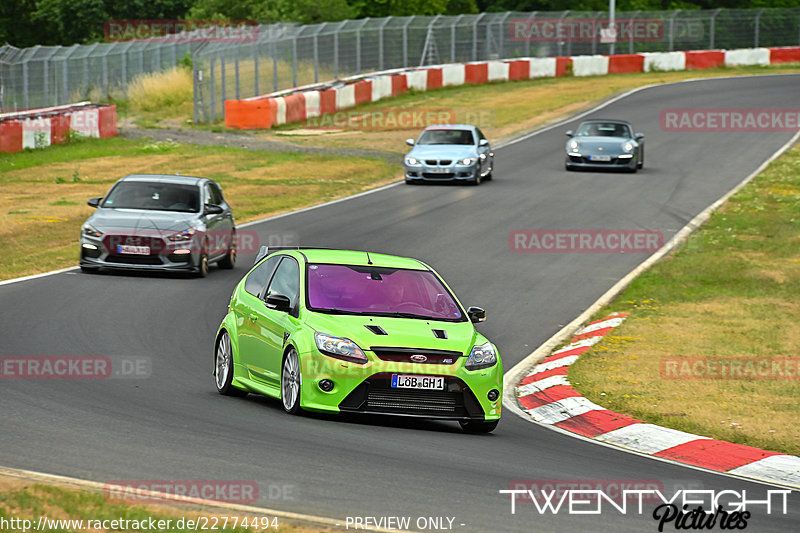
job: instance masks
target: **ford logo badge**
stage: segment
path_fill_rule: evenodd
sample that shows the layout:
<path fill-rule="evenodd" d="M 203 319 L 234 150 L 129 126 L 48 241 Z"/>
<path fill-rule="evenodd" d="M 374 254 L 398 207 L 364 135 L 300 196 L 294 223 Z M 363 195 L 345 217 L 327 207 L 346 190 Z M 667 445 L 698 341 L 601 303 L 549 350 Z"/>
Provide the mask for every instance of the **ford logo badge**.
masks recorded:
<path fill-rule="evenodd" d="M 423 363 L 427 361 L 427 357 L 424 355 L 419 354 L 415 354 L 410 356 L 410 360 L 417 363 Z"/>

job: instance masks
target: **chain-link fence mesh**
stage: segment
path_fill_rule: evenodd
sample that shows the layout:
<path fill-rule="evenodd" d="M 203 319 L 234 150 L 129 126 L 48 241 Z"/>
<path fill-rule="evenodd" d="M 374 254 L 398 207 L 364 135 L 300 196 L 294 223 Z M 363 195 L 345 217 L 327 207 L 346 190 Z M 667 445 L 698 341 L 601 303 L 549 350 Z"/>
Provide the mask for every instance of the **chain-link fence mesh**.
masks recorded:
<path fill-rule="evenodd" d="M 607 12 L 513 12 L 450 16 L 416 16 L 350 20 L 309 25 L 282 24 L 262 25 L 246 39 L 185 39 L 178 42 L 158 39 L 66 47 L 0 48 L 0 108 L 7 110 L 59 105 L 87 99 L 125 98 L 130 84 L 136 77 L 174 66 L 190 53 L 194 70 L 194 121 L 211 123 L 224 117 L 224 100 L 232 98 L 244 98 L 326 81 L 334 81 L 373 71 L 447 63 L 518 57 L 534 57 L 800 45 L 800 9 L 718 9 L 618 12 L 612 27 Z"/>

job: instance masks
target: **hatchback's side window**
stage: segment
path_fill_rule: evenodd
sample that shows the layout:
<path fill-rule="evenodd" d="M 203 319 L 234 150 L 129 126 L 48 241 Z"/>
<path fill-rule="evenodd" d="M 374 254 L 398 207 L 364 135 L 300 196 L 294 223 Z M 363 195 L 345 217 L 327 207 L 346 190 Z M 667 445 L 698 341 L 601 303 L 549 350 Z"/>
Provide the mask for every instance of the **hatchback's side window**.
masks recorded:
<path fill-rule="evenodd" d="M 224 202 L 224 198 L 220 187 L 217 183 L 211 182 L 210 186 L 213 202 L 216 205 L 222 205 Z"/>
<path fill-rule="evenodd" d="M 276 267 L 281 256 L 274 256 L 269 258 L 261 263 L 246 276 L 244 290 L 256 297 L 261 297 L 272 274 Z"/>
<path fill-rule="evenodd" d="M 285 257 L 276 270 L 269 285 L 265 299 L 271 295 L 279 294 L 288 297 L 290 301 L 290 307 L 293 309 L 298 299 L 300 281 L 299 278 L 299 267 L 296 261 L 290 257 Z"/>
<path fill-rule="evenodd" d="M 479 141 L 485 139 L 487 139 L 479 128 L 476 128 L 476 132 L 478 133 L 478 139 Z"/>

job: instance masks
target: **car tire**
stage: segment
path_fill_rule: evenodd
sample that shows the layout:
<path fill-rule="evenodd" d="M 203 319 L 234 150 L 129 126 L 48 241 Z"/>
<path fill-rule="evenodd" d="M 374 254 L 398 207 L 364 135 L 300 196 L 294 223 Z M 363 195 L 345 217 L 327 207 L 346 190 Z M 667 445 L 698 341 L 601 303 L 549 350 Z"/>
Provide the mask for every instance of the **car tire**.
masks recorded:
<path fill-rule="evenodd" d="M 235 244 L 236 232 L 232 230 L 230 238 L 231 238 L 229 248 L 227 254 L 220 260 L 218 264 L 220 268 L 225 269 L 232 269 L 235 267 L 236 257 L 236 246 Z"/>
<path fill-rule="evenodd" d="M 228 332 L 224 331 L 222 335 L 218 339 L 215 351 L 214 373 L 215 384 L 219 393 L 228 396 L 245 396 L 247 392 L 236 388 L 232 385 L 233 373 L 233 362 L 231 341 Z"/>
<path fill-rule="evenodd" d="M 642 169 L 644 166 L 644 151 L 642 151 L 640 159 L 638 163 L 637 162 L 637 167 L 638 169 Z"/>
<path fill-rule="evenodd" d="M 301 411 L 300 402 L 302 386 L 302 377 L 300 367 L 298 354 L 294 348 L 290 348 L 285 355 L 282 366 L 281 377 L 281 402 L 285 411 L 290 414 L 297 414 Z"/>
<path fill-rule="evenodd" d="M 472 434 L 484 434 L 492 432 L 497 426 L 500 420 L 487 421 L 489 422 L 481 421 L 459 421 L 460 426 L 464 432 Z"/>
<path fill-rule="evenodd" d="M 493 172 L 491 171 L 485 176 L 483 177 L 484 181 L 489 181 L 493 179 Z"/>
<path fill-rule="evenodd" d="M 475 173 L 472 179 L 467 182 L 471 185 L 476 186 L 477 186 L 481 184 L 481 180 L 480 169 L 476 169 Z"/>
<path fill-rule="evenodd" d="M 198 260 L 198 264 L 196 273 L 197 277 L 203 278 L 207 276 L 209 272 L 209 264 L 208 255 L 205 249 L 200 253 Z"/>

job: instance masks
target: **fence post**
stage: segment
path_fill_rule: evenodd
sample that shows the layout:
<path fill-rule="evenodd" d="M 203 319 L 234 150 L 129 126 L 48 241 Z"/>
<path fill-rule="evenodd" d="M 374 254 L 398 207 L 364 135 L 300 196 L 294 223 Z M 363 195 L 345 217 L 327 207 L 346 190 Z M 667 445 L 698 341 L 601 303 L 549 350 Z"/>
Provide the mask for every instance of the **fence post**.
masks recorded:
<path fill-rule="evenodd" d="M 407 29 L 408 27 L 415 17 L 416 16 L 411 16 L 408 20 L 403 26 L 402 31 L 402 37 L 403 59 L 403 67 L 406 68 L 408 67 L 408 36 Z"/>
<path fill-rule="evenodd" d="M 526 53 L 526 57 L 530 57 L 530 44 L 532 35 L 530 35 L 525 39 Z M 538 11 L 532 11 L 529 16 L 529 20 L 531 25 L 535 23 L 535 18 L 538 13 Z"/>
<path fill-rule="evenodd" d="M 271 51 L 273 67 L 273 92 L 277 92 L 278 88 L 278 78 L 277 55 L 277 39 L 274 39 L 271 43 Z"/>
<path fill-rule="evenodd" d="M 292 87 L 298 87 L 297 76 L 298 71 L 297 52 L 297 35 L 295 34 L 292 38 Z"/>
<path fill-rule="evenodd" d="M 758 10 L 755 20 L 754 37 L 754 48 L 758 48 L 759 44 L 759 36 L 760 18 L 764 10 L 763 8 Z"/>
<path fill-rule="evenodd" d="M 210 98 L 209 102 L 210 106 L 209 115 L 209 122 L 212 123 L 215 121 L 216 93 L 215 87 L 216 83 L 215 66 L 215 59 L 213 55 L 209 54 L 210 68 L 209 76 L 210 90 Z"/>
<path fill-rule="evenodd" d="M 478 60 L 477 55 L 478 28 L 478 25 L 481 19 L 486 16 L 485 12 L 478 15 L 478 17 L 474 20 L 473 27 L 472 57 L 473 62 Z"/>
<path fill-rule="evenodd" d="M 464 15 L 460 13 L 451 24 L 451 63 L 456 63 L 456 33 L 455 28 L 457 24 Z"/>
<path fill-rule="evenodd" d="M 234 67 L 235 71 L 235 99 L 240 99 L 240 77 L 239 73 L 240 47 L 235 45 Z"/>
<path fill-rule="evenodd" d="M 506 12 L 504 16 L 501 19 L 499 26 L 499 48 L 498 59 L 504 59 L 505 57 L 504 51 L 505 37 L 507 33 L 506 22 L 507 18 L 511 15 L 511 12 Z"/>
<path fill-rule="evenodd" d="M 23 81 L 22 79 L 23 91 L 23 109 L 26 110 L 29 108 L 29 95 L 28 97 L 29 89 L 28 91 L 29 83 L 29 74 L 28 63 L 29 61 L 26 57 L 23 61 L 22 65 Z"/>
<path fill-rule="evenodd" d="M 559 18 L 559 27 L 562 23 L 564 18 L 569 14 L 570 10 L 565 10 Z M 558 51 L 558 56 L 562 56 L 562 46 L 563 46 L 561 41 L 558 41 L 557 47 Z"/>
<path fill-rule="evenodd" d="M 361 30 L 363 27 L 370 19 L 368 16 L 367 18 L 363 19 L 360 25 L 356 29 L 356 73 L 359 74 L 361 73 Z"/>
<path fill-rule="evenodd" d="M 675 18 L 681 10 L 676 10 L 670 18 L 669 50 L 671 53 L 674 49 L 674 24 Z"/>
<path fill-rule="evenodd" d="M 108 66 L 107 58 L 108 54 L 108 49 L 103 54 L 101 59 L 102 81 L 104 96 L 106 100 L 109 98 L 110 91 L 109 89 Z"/>
<path fill-rule="evenodd" d="M 314 79 L 314 83 L 319 83 L 319 71 L 318 36 L 324 28 L 328 23 L 324 22 L 325 23 L 320 24 L 316 31 L 313 35 L 313 57 Z"/>
<path fill-rule="evenodd" d="M 384 19 L 384 21 L 379 27 L 378 34 L 379 32 L 379 46 L 378 50 L 379 60 L 379 69 L 380 71 L 384 70 L 384 28 L 392 18 L 392 16 L 389 16 Z"/>
<path fill-rule="evenodd" d="M 709 50 L 713 50 L 715 43 L 715 20 L 717 16 L 721 11 L 721 8 L 717 8 L 711 15 L 710 19 L 709 28 Z"/>

